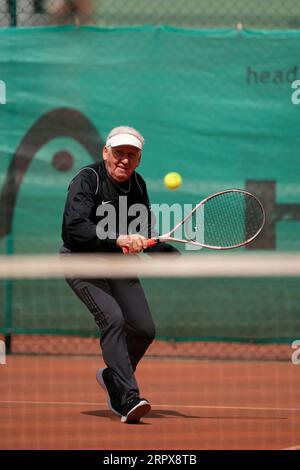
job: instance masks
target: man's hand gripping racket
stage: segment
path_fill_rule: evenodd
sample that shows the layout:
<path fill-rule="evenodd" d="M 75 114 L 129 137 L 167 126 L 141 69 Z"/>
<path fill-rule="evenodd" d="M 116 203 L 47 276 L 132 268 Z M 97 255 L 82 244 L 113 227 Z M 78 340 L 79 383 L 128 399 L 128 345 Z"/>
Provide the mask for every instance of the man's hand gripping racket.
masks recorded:
<path fill-rule="evenodd" d="M 188 215 L 169 232 L 158 237 L 147 240 L 147 247 L 153 246 L 160 242 L 175 242 L 193 245 L 218 250 L 231 249 L 243 246 L 253 241 L 260 234 L 265 222 L 265 212 L 261 203 L 257 197 L 247 191 L 236 189 L 231 189 L 214 194 L 201 201 L 195 207 Z M 180 229 L 184 234 L 184 238 L 176 238 L 175 233 Z M 130 250 L 126 247 L 123 247 L 123 252 L 127 254 Z"/>

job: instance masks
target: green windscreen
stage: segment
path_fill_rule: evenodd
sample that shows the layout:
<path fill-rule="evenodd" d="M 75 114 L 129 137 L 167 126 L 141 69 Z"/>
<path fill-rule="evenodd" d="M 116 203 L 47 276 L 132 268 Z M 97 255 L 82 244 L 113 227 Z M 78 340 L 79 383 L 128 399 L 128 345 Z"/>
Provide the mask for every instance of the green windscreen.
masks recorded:
<path fill-rule="evenodd" d="M 81 167 L 101 158 L 101 149 L 110 128 L 123 124 L 138 128 L 145 137 L 145 147 L 139 171 L 146 181 L 154 209 L 160 204 L 195 204 L 212 193 L 231 188 L 249 189 L 260 197 L 266 208 L 267 220 L 263 236 L 245 251 L 300 251 L 300 159 L 300 108 L 297 104 L 297 83 L 293 89 L 291 84 L 300 77 L 300 31 L 278 32 L 222 30 L 199 31 L 161 27 L 146 26 L 129 28 L 64 27 L 0 30 L 0 80 L 6 84 L 6 104 L 0 105 L 1 140 L 0 153 L 0 253 L 33 254 L 59 252 L 61 223 L 67 185 Z M 274 340 L 288 340 L 300 327 L 300 288 L 297 279 L 226 279 L 209 279 L 147 280 L 143 281 L 160 337 L 183 339 L 194 338 Z M 0 282 L 0 332 L 97 334 L 92 319 L 64 281 L 50 280 Z M 172 171 L 181 173 L 183 185 L 176 191 L 169 190 L 162 185 L 165 174 Z M 202 250 L 192 252 L 201 262 Z"/>

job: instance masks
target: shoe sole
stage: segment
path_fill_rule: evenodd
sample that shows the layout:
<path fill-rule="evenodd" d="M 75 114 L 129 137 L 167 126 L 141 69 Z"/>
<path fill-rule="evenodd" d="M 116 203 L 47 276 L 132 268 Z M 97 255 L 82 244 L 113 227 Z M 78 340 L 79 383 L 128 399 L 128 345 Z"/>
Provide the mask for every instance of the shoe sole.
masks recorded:
<path fill-rule="evenodd" d="M 126 416 L 122 416 L 121 418 L 121 422 L 124 423 L 135 423 L 139 422 L 139 419 L 146 415 L 151 409 L 151 407 L 149 403 L 145 401 L 142 401 L 134 407 Z"/>
<path fill-rule="evenodd" d="M 97 381 L 102 388 L 105 392 L 107 397 L 107 403 L 110 410 L 114 413 L 119 416 L 122 416 L 119 412 L 115 410 L 112 406 L 109 394 L 104 382 L 103 377 L 103 371 L 105 370 L 104 368 L 97 371 L 96 376 Z"/>

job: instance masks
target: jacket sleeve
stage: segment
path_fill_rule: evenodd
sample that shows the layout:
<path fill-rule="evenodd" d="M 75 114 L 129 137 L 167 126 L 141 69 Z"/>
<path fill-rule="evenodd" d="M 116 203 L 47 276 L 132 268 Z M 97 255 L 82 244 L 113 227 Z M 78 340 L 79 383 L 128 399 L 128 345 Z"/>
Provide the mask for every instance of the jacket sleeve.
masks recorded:
<path fill-rule="evenodd" d="M 108 238 L 101 240 L 97 237 L 96 224 L 90 219 L 95 209 L 95 189 L 96 185 L 94 179 L 94 175 L 88 170 L 81 170 L 71 182 L 68 189 L 68 193 L 64 213 L 64 229 L 67 233 L 67 235 L 71 242 L 81 247 L 85 250 L 91 249 L 96 251 L 108 246 L 112 246 L 116 247 L 117 234 L 112 234 L 112 238 Z"/>

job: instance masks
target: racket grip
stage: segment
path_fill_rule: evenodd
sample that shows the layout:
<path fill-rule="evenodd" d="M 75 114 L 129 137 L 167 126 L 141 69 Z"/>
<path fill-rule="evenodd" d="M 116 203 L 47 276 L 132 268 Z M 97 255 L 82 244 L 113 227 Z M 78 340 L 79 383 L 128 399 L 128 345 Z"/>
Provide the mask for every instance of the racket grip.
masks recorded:
<path fill-rule="evenodd" d="M 147 247 L 151 247 L 156 245 L 157 244 L 157 240 L 153 239 L 149 239 L 147 242 Z"/>
<path fill-rule="evenodd" d="M 157 243 L 157 241 L 153 239 L 148 239 L 147 242 L 147 248 L 153 246 L 155 246 Z M 122 248 L 124 254 L 128 254 L 129 252 L 129 248 L 127 247 L 122 247 Z"/>

